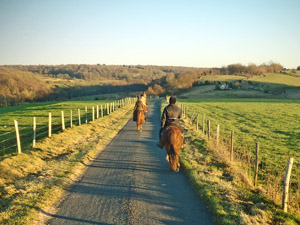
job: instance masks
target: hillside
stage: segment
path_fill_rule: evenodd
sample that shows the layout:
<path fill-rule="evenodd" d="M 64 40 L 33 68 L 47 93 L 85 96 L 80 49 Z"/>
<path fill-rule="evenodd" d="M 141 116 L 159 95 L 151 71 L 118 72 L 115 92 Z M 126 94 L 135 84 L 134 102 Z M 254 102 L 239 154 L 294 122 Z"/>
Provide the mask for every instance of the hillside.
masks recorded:
<path fill-rule="evenodd" d="M 32 101 L 36 101 L 45 97 L 53 92 L 52 87 L 43 80 L 41 75 L 30 72 L 24 71 L 17 71 L 14 69 L 6 67 L 0 67 L 0 106 L 12 105 L 19 102 Z"/>
<path fill-rule="evenodd" d="M 139 83 L 146 84 L 156 79 L 160 79 L 170 73 L 178 74 L 183 73 L 194 68 L 184 67 L 158 66 L 126 65 L 99 65 L 74 64 L 72 65 L 40 65 L 20 66 L 22 65 L 11 66 L 12 68 L 24 71 L 28 71 L 41 74 L 46 77 L 58 78 L 67 79 L 78 79 L 86 81 L 95 81 L 107 83 L 107 82 L 112 83 L 118 81 L 118 82 L 122 81 L 128 84 L 134 84 Z"/>
<path fill-rule="evenodd" d="M 1 106 L 6 106 L 35 101 L 48 101 L 59 100 L 59 101 L 86 96 L 92 96 L 123 92 L 127 93 L 131 93 L 135 96 L 139 92 L 148 90 L 148 94 L 155 95 L 171 94 L 176 93 L 180 90 L 190 88 L 193 84 L 207 69 L 183 67 L 157 66 L 148 66 L 104 65 L 60 65 L 56 66 L 50 65 L 32 65 L 28 66 L 18 65 L 13 66 L 4 66 L 0 67 L 2 73 L 11 80 L 10 89 L 22 89 L 20 92 L 27 93 L 19 85 L 26 83 L 30 84 L 29 80 L 35 80 L 34 86 L 42 88 L 43 92 L 35 89 L 31 89 L 31 98 L 16 96 L 13 91 L 2 91 L 2 97 L 0 101 Z M 6 82 L 2 81 L 2 85 L 7 86 Z M 40 95 L 46 91 L 44 90 L 48 90 L 47 94 Z M 5 100 L 9 97 L 10 101 Z"/>
<path fill-rule="evenodd" d="M 198 81 L 194 83 L 193 87 L 186 92 L 180 95 L 185 98 L 193 97 L 194 98 L 215 98 L 226 97 L 233 98 L 231 97 L 242 98 L 265 98 L 296 99 L 300 99 L 300 76 L 295 73 L 291 74 L 288 72 L 282 72 L 278 73 L 271 73 L 263 75 L 259 75 L 249 78 L 244 76 L 228 75 L 222 75 L 202 76 Z"/>
<path fill-rule="evenodd" d="M 0 66 L 1 81 L 0 86 L 1 90 L 0 95 L 0 106 L 6 106 L 20 104 L 25 102 L 42 101 L 62 101 L 85 96 L 94 96 L 102 98 L 104 94 L 126 93 L 134 96 L 143 91 L 147 91 L 147 95 L 178 95 L 184 92 L 184 97 L 188 97 L 189 93 L 185 93 L 192 87 L 197 87 L 197 89 L 201 89 L 200 96 L 209 97 L 224 97 L 223 95 L 230 97 L 254 97 L 297 98 L 300 96 L 298 92 L 295 88 L 300 82 L 300 77 L 297 71 L 287 71 L 279 64 L 271 63 L 258 66 L 253 64 L 246 66 L 239 64 L 232 64 L 222 68 L 198 68 L 188 67 L 128 65 L 86 65 L 82 64 L 62 65 L 25 65 Z M 220 85 L 226 83 L 230 86 L 230 90 L 222 91 L 202 91 L 202 87 L 206 85 L 217 85 L 216 89 L 220 90 Z M 197 91 L 193 88 L 193 97 L 197 96 Z"/>

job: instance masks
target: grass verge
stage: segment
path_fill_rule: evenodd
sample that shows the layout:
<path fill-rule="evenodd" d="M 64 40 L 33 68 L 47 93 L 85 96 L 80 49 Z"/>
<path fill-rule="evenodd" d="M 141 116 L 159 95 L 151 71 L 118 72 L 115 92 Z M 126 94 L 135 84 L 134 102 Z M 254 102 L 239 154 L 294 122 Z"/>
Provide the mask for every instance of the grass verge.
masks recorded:
<path fill-rule="evenodd" d="M 38 143 L 35 149 L 6 159 L 0 162 L 0 224 L 42 224 L 45 213 L 51 211 L 52 206 L 62 197 L 68 187 L 82 175 L 87 166 L 101 151 L 125 124 L 132 115 L 133 105 L 128 105 L 110 114 L 93 122 L 70 129 L 66 129 L 63 133 L 57 134 Z"/>
<path fill-rule="evenodd" d="M 242 224 L 290 224 L 288 225 L 300 224 L 300 217 L 291 214 L 285 213 L 258 188 L 254 188 L 251 183 L 249 178 L 244 174 L 234 162 L 230 162 L 226 156 L 221 152 L 216 150 L 212 144 L 201 138 L 200 133 L 197 132 L 186 122 L 184 126 L 189 131 L 185 137 L 185 146 L 182 150 L 180 156 L 181 163 L 185 172 L 200 196 L 206 203 L 209 207 L 217 223 L 225 225 Z"/>

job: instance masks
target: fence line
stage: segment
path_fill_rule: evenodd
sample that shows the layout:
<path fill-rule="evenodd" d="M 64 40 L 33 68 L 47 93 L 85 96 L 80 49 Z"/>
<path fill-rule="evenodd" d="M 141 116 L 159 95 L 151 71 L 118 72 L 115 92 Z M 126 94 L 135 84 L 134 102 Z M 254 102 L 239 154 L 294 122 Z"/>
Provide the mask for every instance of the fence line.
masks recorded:
<path fill-rule="evenodd" d="M 13 131 L 11 131 L 6 133 L 0 134 L 0 138 L 2 136 L 4 136 L 15 132 Z"/>
<path fill-rule="evenodd" d="M 255 159 L 250 155 L 251 153 L 250 151 L 244 152 L 246 151 L 241 152 L 240 146 L 234 146 L 234 132 L 235 131 L 231 130 L 231 135 L 229 145 L 230 146 L 226 148 L 226 142 L 228 146 L 228 142 L 224 140 L 225 137 L 222 138 L 222 142 L 225 148 L 229 151 L 229 155 L 230 161 L 238 161 L 238 157 L 241 162 L 247 161 L 247 165 L 242 165 L 249 169 L 246 171 L 249 176 L 249 170 L 251 171 L 253 168 L 253 185 L 255 188 L 258 184 L 259 176 L 259 169 L 263 175 L 263 169 L 269 173 L 264 180 L 262 175 L 260 180 L 261 182 L 265 181 L 265 184 L 269 185 L 274 182 L 270 181 L 270 179 L 274 179 L 271 175 L 272 171 L 267 169 L 263 158 L 260 160 L 261 168 L 259 168 L 259 143 L 256 141 L 256 146 Z M 294 158 L 290 158 L 286 169 L 286 173 L 284 178 L 282 200 L 282 208 L 284 212 L 287 212 L 288 207 L 289 203 L 289 195 L 290 179 L 293 162 Z M 207 120 L 207 136 L 205 136 L 205 122 L 204 118 L 205 116 L 203 113 L 202 132 L 202 136 L 207 139 L 209 143 L 215 142 L 215 146 L 220 152 L 219 145 L 221 141 L 219 131 L 219 124 L 217 127 L 215 136 L 211 133 L 210 124 L 211 126 L 210 120 Z M 272 193 L 268 192 L 271 196 L 273 192 L 273 199 L 276 199 L 276 195 L 278 195 L 279 189 L 277 188 L 281 188 L 281 182 L 283 182 L 283 177 L 278 177 L 281 173 L 281 171 L 275 170 L 275 175 L 277 174 L 276 180 L 276 184 L 274 184 Z M 188 122 L 192 124 L 194 129 L 198 132 L 198 120 L 195 125 L 191 115 L 189 118 L 188 112 L 188 108 L 181 103 L 181 108 L 183 112 L 183 115 L 187 118 Z M 294 190 L 297 200 L 292 204 L 299 204 L 299 197 L 296 192 L 300 190 Z M 224 133 L 230 132 L 224 127 Z M 300 205 L 294 206 L 299 209 Z M 216 138 L 213 141 L 212 137 Z M 293 186 L 290 188 L 294 188 Z"/>
<path fill-rule="evenodd" d="M 21 153 L 22 149 L 21 147 L 23 143 L 23 145 L 35 147 L 38 140 L 41 140 L 45 137 L 51 137 L 53 133 L 56 133 L 60 131 L 64 131 L 66 128 L 66 124 L 70 124 L 70 128 L 74 127 L 73 126 L 73 122 L 79 126 L 82 124 L 81 122 L 83 118 L 87 124 L 89 122 L 95 120 L 95 116 L 98 120 L 98 118 L 106 116 L 118 109 L 129 104 L 133 104 L 135 102 L 135 98 L 127 97 L 128 98 L 122 99 L 118 102 L 107 103 L 106 109 L 102 104 L 99 111 L 99 105 L 95 106 L 97 107 L 92 106 L 92 111 L 91 113 L 85 105 L 85 114 L 80 116 L 80 108 L 78 108 L 78 116 L 77 114 L 73 120 L 73 114 L 71 109 L 70 114 L 70 119 L 62 110 L 59 115 L 53 115 L 52 112 L 49 112 L 47 122 L 42 124 L 38 124 L 36 117 L 33 117 L 33 121 L 31 125 L 24 125 L 20 128 L 17 121 L 14 122 L 15 130 L 7 132 L 0 134 L 0 151 L 1 155 L 5 155 L 9 153 L 13 153 L 13 149 L 16 149 L 16 153 Z M 96 113 L 94 112 L 96 107 Z M 9 136 L 6 139 L 5 136 Z"/>

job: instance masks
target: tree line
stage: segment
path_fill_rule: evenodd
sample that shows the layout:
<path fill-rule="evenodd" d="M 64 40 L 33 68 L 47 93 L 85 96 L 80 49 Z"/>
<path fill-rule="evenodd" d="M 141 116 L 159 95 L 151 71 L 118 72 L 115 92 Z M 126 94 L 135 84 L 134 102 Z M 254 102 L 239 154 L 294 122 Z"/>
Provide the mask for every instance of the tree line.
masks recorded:
<path fill-rule="evenodd" d="M 5 106 L 18 104 L 23 102 L 34 101 L 42 99 L 52 93 L 52 87 L 46 83 L 41 77 L 33 73 L 24 71 L 15 71 L 14 69 L 5 67 L 0 67 L 0 106 Z"/>
<path fill-rule="evenodd" d="M 246 80 L 251 77 L 271 73 L 275 73 L 279 72 L 283 70 L 283 66 L 280 64 L 272 62 L 266 63 L 260 65 L 250 64 L 247 66 L 238 63 L 236 64 L 231 64 L 225 67 L 219 68 L 202 68 L 204 69 L 191 68 L 190 70 L 179 73 L 170 73 L 163 77 L 159 79 L 154 80 L 150 83 L 147 91 L 149 94 L 158 95 L 166 94 L 170 95 L 181 92 L 193 86 L 199 85 L 199 81 L 201 77 L 207 76 L 218 75 L 237 75 L 244 76 Z"/>
<path fill-rule="evenodd" d="M 252 63 L 247 66 L 237 63 L 238 64 L 231 64 L 226 67 L 223 67 L 218 70 L 219 74 L 230 75 L 243 75 L 247 77 L 251 77 L 257 75 L 261 75 L 269 73 L 277 73 L 283 70 L 284 68 L 281 64 L 272 62 L 268 62 L 270 63 L 264 63 L 260 65 L 255 65 L 257 64 Z"/>
<path fill-rule="evenodd" d="M 74 97 L 121 92 L 147 91 L 148 95 L 167 95 L 178 94 L 198 84 L 198 80 L 203 76 L 220 75 L 241 75 L 247 78 L 268 73 L 275 73 L 283 70 L 283 66 L 277 63 L 272 62 L 259 65 L 251 64 L 247 66 L 240 64 L 231 64 L 225 67 L 219 68 L 203 68 L 181 67 L 166 66 L 118 65 L 106 65 L 102 64 L 92 65 L 81 64 L 59 65 L 32 65 L 26 66 L 22 65 L 6 66 L 0 66 L 0 106 L 5 106 L 19 104 L 25 102 L 35 101 L 66 100 Z"/>
<path fill-rule="evenodd" d="M 139 65 L 135 66 L 131 65 L 107 65 L 99 64 L 95 65 L 79 64 L 70 64 L 66 65 L 32 65 L 26 66 L 22 65 L 10 66 L 14 69 L 36 73 L 46 77 L 65 79 L 78 79 L 88 81 L 95 81 L 99 82 L 116 81 L 114 80 L 121 81 L 131 84 L 142 83 L 146 84 L 150 82 L 154 79 L 157 79 L 165 76 L 169 73 L 181 73 L 190 69 L 191 68 L 185 67 L 178 67 L 156 66 L 143 66 Z"/>

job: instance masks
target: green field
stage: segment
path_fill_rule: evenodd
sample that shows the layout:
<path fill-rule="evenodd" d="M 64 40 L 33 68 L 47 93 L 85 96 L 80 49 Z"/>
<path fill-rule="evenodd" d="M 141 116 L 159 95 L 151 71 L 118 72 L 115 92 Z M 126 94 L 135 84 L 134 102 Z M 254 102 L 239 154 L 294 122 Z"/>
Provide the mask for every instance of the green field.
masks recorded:
<path fill-rule="evenodd" d="M 38 142 L 35 148 L 22 154 L 10 155 L 0 161 L 0 224 L 42 224 L 35 219 L 40 219 L 40 214 L 41 210 L 49 209 L 49 205 L 54 207 L 57 201 L 66 194 L 66 190 L 83 174 L 89 164 L 105 147 L 112 139 L 124 126 L 132 115 L 133 104 L 129 104 L 117 110 L 109 115 L 87 124 L 84 124 L 54 135 L 50 138 L 46 138 Z"/>
<path fill-rule="evenodd" d="M 201 78 L 198 83 L 199 86 L 195 86 L 191 88 L 187 91 L 181 94 L 180 97 L 185 98 L 266 98 L 268 99 L 273 98 L 282 99 L 300 99 L 300 76 L 298 71 L 295 73 L 276 73 L 256 76 L 248 79 L 247 77 L 242 76 L 226 75 L 222 75 L 206 76 Z M 226 82 L 232 86 L 224 90 L 217 90 L 216 86 L 216 82 L 223 84 Z"/>
<path fill-rule="evenodd" d="M 193 87 L 187 92 L 184 93 L 179 96 L 182 98 L 274 98 L 273 94 L 265 93 L 263 91 L 255 90 L 245 90 L 241 89 L 231 90 L 217 90 L 215 89 L 216 85 L 202 85 L 204 86 L 199 86 Z"/>
<path fill-rule="evenodd" d="M 35 103 L 9 107 L 0 108 L 0 155 L 17 151 L 16 150 L 14 120 L 18 121 L 21 138 L 22 148 L 27 149 L 32 142 L 33 132 L 33 117 L 36 117 L 37 129 L 37 140 L 44 138 L 48 135 L 48 116 L 50 112 L 52 115 L 52 122 L 53 134 L 62 130 L 61 121 L 61 111 L 64 111 L 65 123 L 66 128 L 70 128 L 70 115 L 72 109 L 72 119 L 73 125 L 78 125 L 78 109 L 80 109 L 81 119 L 81 124 L 85 123 L 86 119 L 85 108 L 87 105 L 87 120 L 92 121 L 92 107 L 95 107 L 95 111 L 98 104 L 100 110 L 102 105 L 104 110 L 106 104 L 112 102 L 112 100 L 99 100 L 97 101 L 73 101 L 57 102 Z M 99 112 L 99 116 L 101 116 L 101 112 Z M 104 111 L 104 116 L 106 112 Z M 95 116 L 96 118 L 96 111 Z"/>
<path fill-rule="evenodd" d="M 241 80 L 246 78 L 244 76 L 230 75 L 212 75 L 210 76 L 205 76 L 200 78 L 200 81 L 212 81 L 210 82 L 217 81 L 228 81 Z"/>
<path fill-rule="evenodd" d="M 292 178 L 292 185 L 299 193 L 300 187 L 299 175 L 300 173 L 300 122 L 300 100 L 237 99 L 181 99 L 180 103 L 184 104 L 188 109 L 188 114 L 191 116 L 194 111 L 194 117 L 199 113 L 200 123 L 200 129 L 202 129 L 202 116 L 204 115 L 206 122 L 209 118 L 211 122 L 212 135 L 216 133 L 216 128 L 219 123 L 220 127 L 220 136 L 229 146 L 231 130 L 234 130 L 235 152 L 242 158 L 246 158 L 250 163 L 254 163 L 254 155 L 256 142 L 259 142 L 260 148 L 260 157 L 261 161 L 260 165 L 263 169 L 263 173 L 260 173 L 259 180 L 262 185 L 269 181 L 277 182 L 281 184 L 284 174 L 286 165 L 289 157 L 294 157 L 295 160 Z"/>
<path fill-rule="evenodd" d="M 262 76 L 258 76 L 250 80 L 264 83 L 280 84 L 282 85 L 295 86 L 300 87 L 300 78 L 297 74 L 297 72 L 294 76 L 277 73 L 273 73 L 275 74 L 270 74 Z"/>

